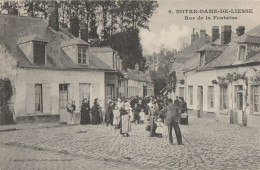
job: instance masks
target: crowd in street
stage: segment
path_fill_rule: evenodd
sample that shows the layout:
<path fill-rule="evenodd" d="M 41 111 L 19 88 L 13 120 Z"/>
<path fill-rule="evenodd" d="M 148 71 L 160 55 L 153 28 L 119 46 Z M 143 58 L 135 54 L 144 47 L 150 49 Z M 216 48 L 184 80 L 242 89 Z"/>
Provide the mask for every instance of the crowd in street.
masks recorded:
<path fill-rule="evenodd" d="M 153 97 L 141 98 L 137 96 L 136 97 L 129 99 L 124 98 L 112 99 L 109 100 L 106 107 L 105 120 L 107 126 L 109 125 L 113 126 L 117 129 L 119 129 L 121 135 L 128 138 L 131 131 L 131 124 L 146 124 L 146 130 L 149 131 L 149 137 L 162 137 L 163 131 L 162 125 L 165 124 L 168 128 L 169 141 L 172 145 L 173 141 L 172 134 L 172 129 L 174 128 L 178 144 L 182 146 L 182 138 L 179 123 L 184 124 L 188 124 L 187 104 L 182 97 L 176 97 L 176 100 L 173 102 L 172 100 L 165 97 Z M 82 102 L 81 109 L 80 108 L 81 115 L 80 124 L 92 124 L 96 125 L 101 124 L 103 119 L 102 117 L 101 110 L 102 110 L 98 102 L 98 99 L 95 99 L 93 106 L 91 108 L 88 99 L 84 99 Z M 68 104 L 67 110 L 69 114 L 68 119 L 68 124 L 73 124 L 75 120 L 74 112 L 76 108 L 74 101 Z"/>

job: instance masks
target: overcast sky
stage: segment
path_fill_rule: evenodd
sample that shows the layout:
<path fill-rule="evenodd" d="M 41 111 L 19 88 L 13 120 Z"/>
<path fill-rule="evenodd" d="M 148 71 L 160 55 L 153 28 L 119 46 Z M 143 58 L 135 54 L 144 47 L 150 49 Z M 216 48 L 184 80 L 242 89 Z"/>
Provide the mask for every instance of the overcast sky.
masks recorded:
<path fill-rule="evenodd" d="M 256 26 L 260 24 L 260 0 L 158 0 L 159 6 L 155 13 L 152 17 L 149 25 L 150 27 L 150 31 L 146 30 L 141 30 L 141 41 L 143 48 L 144 54 L 150 54 L 159 50 L 160 46 L 164 45 L 169 48 L 179 49 L 180 45 L 180 39 L 183 37 L 188 37 L 190 40 L 190 35 L 192 32 L 192 28 L 195 28 L 195 32 L 199 32 L 200 29 L 206 29 L 207 34 L 211 35 L 211 30 L 212 26 L 231 25 L 234 32 L 238 25 L 243 25 L 246 27 L 246 31 L 248 31 Z M 175 10 L 180 10 L 183 9 L 230 9 L 253 9 L 253 13 L 249 14 L 231 14 L 233 13 L 225 14 L 221 13 L 217 14 L 176 14 Z M 198 16 L 202 16 L 205 18 L 206 15 L 211 17 L 215 16 L 224 17 L 222 16 L 230 17 L 228 16 L 237 17 L 237 20 L 195 20 L 184 20 L 184 16 L 193 16 L 197 18 Z M 173 14 L 169 14 L 169 9 L 175 12 Z"/>

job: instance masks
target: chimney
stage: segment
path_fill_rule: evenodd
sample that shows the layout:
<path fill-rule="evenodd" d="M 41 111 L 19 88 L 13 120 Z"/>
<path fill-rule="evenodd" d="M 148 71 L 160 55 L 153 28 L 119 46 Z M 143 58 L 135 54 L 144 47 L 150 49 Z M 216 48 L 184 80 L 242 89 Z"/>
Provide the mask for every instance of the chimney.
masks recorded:
<path fill-rule="evenodd" d="M 85 23 L 81 23 L 80 26 L 80 38 L 85 41 L 88 42 L 88 38 L 87 27 Z"/>
<path fill-rule="evenodd" d="M 222 45 L 227 44 L 231 42 L 231 34 L 232 30 L 231 29 L 231 25 L 225 25 L 221 27 L 221 43 Z"/>
<path fill-rule="evenodd" d="M 200 32 L 200 37 L 204 39 L 206 38 L 206 30 L 205 29 L 201 29 Z"/>
<path fill-rule="evenodd" d="M 9 9 L 8 8 L 8 13 L 9 15 L 13 15 L 18 16 L 18 10 L 13 7 Z"/>
<path fill-rule="evenodd" d="M 195 37 L 195 42 L 198 38 L 199 40 L 199 36 L 198 32 L 196 32 Z"/>
<path fill-rule="evenodd" d="M 49 26 L 54 29 L 58 31 L 59 30 L 59 26 L 58 11 L 58 5 L 56 1 L 50 1 L 48 5 L 48 14 Z"/>
<path fill-rule="evenodd" d="M 244 26 L 238 26 L 236 30 L 236 32 L 238 36 L 242 36 L 244 34 L 245 28 Z"/>
<path fill-rule="evenodd" d="M 139 64 L 137 62 L 135 66 L 135 71 L 139 72 Z"/>
<path fill-rule="evenodd" d="M 195 33 L 194 35 L 195 28 L 193 28 L 193 31 L 191 35 L 191 45 L 195 40 Z"/>
<path fill-rule="evenodd" d="M 76 14 L 74 12 L 70 18 L 70 31 L 73 36 L 78 37 L 79 37 L 79 20 Z"/>
<path fill-rule="evenodd" d="M 219 26 L 213 26 L 212 29 L 212 43 L 218 39 L 220 35 L 219 32 Z"/>

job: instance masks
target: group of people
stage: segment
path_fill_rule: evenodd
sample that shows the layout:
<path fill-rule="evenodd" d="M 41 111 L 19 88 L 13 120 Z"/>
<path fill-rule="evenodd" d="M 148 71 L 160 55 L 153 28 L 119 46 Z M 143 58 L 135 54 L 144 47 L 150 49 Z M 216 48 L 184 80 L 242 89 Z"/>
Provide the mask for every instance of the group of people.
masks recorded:
<path fill-rule="evenodd" d="M 81 115 L 80 120 L 80 124 L 84 124 L 84 125 L 88 124 L 92 124 L 91 123 L 95 125 L 100 124 L 102 121 L 101 112 L 101 108 L 98 102 L 98 99 L 95 99 L 92 107 L 91 109 L 89 101 L 86 97 L 82 102 L 80 111 Z M 68 118 L 67 124 L 75 124 L 75 112 L 76 108 L 75 101 L 71 101 L 73 102 L 68 102 L 67 106 Z M 91 113 L 91 117 L 90 115 Z M 92 116 L 92 120 L 91 118 Z"/>
<path fill-rule="evenodd" d="M 140 98 L 137 96 L 132 99 L 121 99 L 119 98 L 115 100 L 111 99 L 108 102 L 106 108 L 105 121 L 107 125 L 115 126 L 116 129 L 120 129 L 120 134 L 123 136 L 128 137 L 131 130 L 131 123 L 139 124 L 142 123 L 147 123 L 146 131 L 149 131 L 149 137 L 161 137 L 162 135 L 159 129 L 160 129 L 162 123 L 168 126 L 169 141 L 172 145 L 173 141 L 172 134 L 172 130 L 174 128 L 178 144 L 182 146 L 182 137 L 179 125 L 181 118 L 181 114 L 187 113 L 187 104 L 182 97 L 176 97 L 176 100 L 174 102 L 170 99 L 160 97 Z M 96 98 L 94 104 L 90 109 L 89 100 L 87 99 L 83 99 L 81 107 L 81 124 L 97 124 L 101 123 L 102 118 L 100 117 L 101 113 L 101 108 Z M 70 114 L 68 118 L 68 124 L 73 124 L 73 119 L 76 120 L 73 113 L 76 109 L 75 102 L 70 103 L 68 106 L 68 111 Z M 90 113 L 92 116 L 92 121 L 90 118 Z"/>

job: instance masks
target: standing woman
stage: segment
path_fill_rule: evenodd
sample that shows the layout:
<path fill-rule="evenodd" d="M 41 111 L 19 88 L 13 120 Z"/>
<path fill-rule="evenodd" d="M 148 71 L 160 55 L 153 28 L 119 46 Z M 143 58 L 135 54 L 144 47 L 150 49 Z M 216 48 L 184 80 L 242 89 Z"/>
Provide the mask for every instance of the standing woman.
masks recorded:
<path fill-rule="evenodd" d="M 119 124 L 120 128 L 120 134 L 122 134 L 122 135 L 127 137 L 130 135 L 128 134 L 130 131 L 130 127 L 129 116 L 126 110 L 125 109 L 125 103 L 122 102 L 121 104 L 120 113 L 120 124 L 119 122 L 120 126 Z"/>
<path fill-rule="evenodd" d="M 154 121 L 154 120 L 156 117 L 158 113 L 158 108 L 157 104 L 155 100 L 151 99 L 149 105 L 148 103 L 149 110 L 148 108 L 149 119 L 151 127 L 150 132 L 150 137 L 152 137 L 156 136 L 156 133 L 155 133 L 157 126 Z"/>
<path fill-rule="evenodd" d="M 81 110 L 81 117 L 80 124 L 90 124 L 90 115 L 89 113 L 90 109 L 89 102 L 87 98 L 86 98 L 82 101 Z"/>
<path fill-rule="evenodd" d="M 99 108 L 98 100 L 97 97 L 94 101 L 94 106 L 93 104 L 91 111 L 92 109 L 92 124 L 96 125 L 100 123 Z"/>
<path fill-rule="evenodd" d="M 68 117 L 68 121 L 67 124 L 74 124 L 75 122 L 75 116 L 74 111 L 76 110 L 75 101 L 70 102 L 72 103 L 68 102 L 67 107 L 67 112 L 69 113 Z"/>

